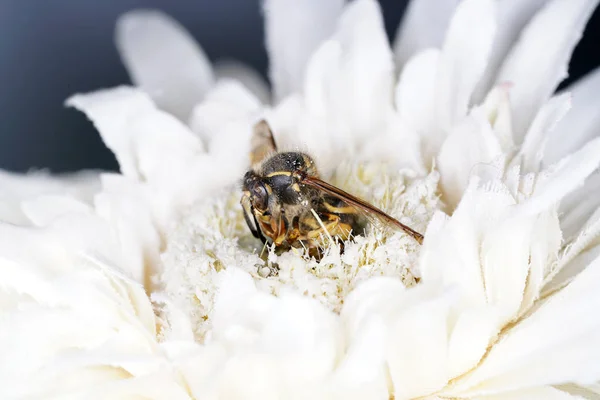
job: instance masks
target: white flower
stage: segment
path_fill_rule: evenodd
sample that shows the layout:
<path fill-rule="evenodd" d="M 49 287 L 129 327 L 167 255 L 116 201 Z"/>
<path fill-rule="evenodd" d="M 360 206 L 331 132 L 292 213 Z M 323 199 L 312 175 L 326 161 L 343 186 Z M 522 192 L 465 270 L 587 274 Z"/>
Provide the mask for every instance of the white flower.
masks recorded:
<path fill-rule="evenodd" d="M 413 0 L 393 46 L 388 43 L 376 1 L 264 1 L 272 97 L 256 73 L 235 63 L 211 67 L 200 49 L 180 26 L 163 14 L 147 11 L 130 12 L 119 21 L 116 41 L 136 87 L 120 87 L 72 97 L 67 103 L 87 113 L 120 163 L 120 173 L 94 173 L 68 177 L 1 175 L 0 217 L 0 398 L 88 399 L 121 398 L 184 399 L 258 398 L 313 399 L 538 399 L 597 398 L 600 394 L 600 207 L 600 140 L 598 134 L 600 74 L 597 70 L 563 93 L 553 94 L 566 73 L 569 57 L 597 0 Z M 261 248 L 245 226 L 239 207 L 238 181 L 247 168 L 248 142 L 253 123 L 266 117 L 282 147 L 308 149 L 326 178 L 379 206 L 426 234 L 422 247 L 402 233 L 375 228 L 347 243 L 343 255 L 334 243 L 319 263 L 300 251 L 268 256 L 280 269 L 272 269 L 258 258 Z"/>

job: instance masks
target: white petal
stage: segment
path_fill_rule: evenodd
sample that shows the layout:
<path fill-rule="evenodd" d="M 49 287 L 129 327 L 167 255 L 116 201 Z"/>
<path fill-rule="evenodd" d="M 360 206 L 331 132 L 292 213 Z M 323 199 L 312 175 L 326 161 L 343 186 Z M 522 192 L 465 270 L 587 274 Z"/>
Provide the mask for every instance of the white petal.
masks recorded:
<path fill-rule="evenodd" d="M 393 168 L 403 169 L 407 168 L 425 177 L 431 170 L 430 166 L 425 165 L 422 154 L 422 144 L 421 137 L 414 130 L 410 128 L 396 114 L 391 114 L 388 119 L 386 126 L 382 127 L 379 132 L 368 140 L 363 141 L 360 146 L 360 152 L 353 157 L 357 163 L 368 163 L 377 160 Z M 319 165 L 322 161 L 319 157 Z"/>
<path fill-rule="evenodd" d="M 516 391 L 512 391 L 490 396 L 479 396 L 473 397 L 473 400 L 573 400 L 584 399 L 582 398 L 573 396 L 566 392 L 560 390 L 551 386 L 542 386 L 544 387 L 530 388 Z"/>
<path fill-rule="evenodd" d="M 412 128 L 418 133 L 424 136 L 428 133 L 432 131 L 435 126 L 432 115 L 435 105 L 436 86 L 435 83 L 440 55 L 440 50 L 428 49 L 417 54 L 409 60 L 402 71 L 397 85 L 395 91 L 395 102 L 397 111 L 400 117 Z M 430 159 L 434 154 L 426 154 L 426 158 Z"/>
<path fill-rule="evenodd" d="M 215 75 L 217 81 L 229 81 L 233 80 L 242 84 L 251 94 L 257 98 L 260 103 L 266 105 L 271 103 L 271 95 L 269 87 L 264 78 L 254 69 L 244 64 L 233 61 L 219 61 L 214 66 Z"/>
<path fill-rule="evenodd" d="M 483 270 L 487 298 L 489 303 L 497 305 L 503 324 L 509 321 L 517 312 L 520 306 L 529 271 L 529 244 L 533 234 L 531 221 L 523 218 L 517 220 L 513 219 L 500 222 L 498 227 L 494 229 L 486 235 L 481 245 L 481 256 L 484 261 Z"/>
<path fill-rule="evenodd" d="M 9 288 L 26 294 L 12 310 L 4 310 L 5 321 L 11 328 L 0 330 L 0 348 L 5 361 L 0 368 L 1 388 L 29 394 L 33 397 L 46 398 L 55 391 L 63 393 L 106 380 L 115 380 L 138 373 L 144 374 L 156 366 L 156 357 L 151 354 L 154 350 L 156 321 L 149 301 L 140 285 L 119 277 L 121 273 L 88 262 L 82 255 L 88 252 L 103 253 L 118 258 L 118 246 L 114 246 L 102 220 L 95 216 L 74 216 L 70 215 L 53 220 L 51 227 L 35 230 L 1 225 L 2 242 L 6 247 L 1 250 L 3 271 L 9 266 L 8 273 L 2 280 Z M 29 284 L 20 287 L 18 278 L 28 276 Z M 10 270 L 15 263 L 19 268 Z"/>
<path fill-rule="evenodd" d="M 335 78 L 336 70 L 340 68 L 339 64 L 342 57 L 342 45 L 338 41 L 332 40 L 327 40 L 318 48 L 310 59 L 307 68 L 304 86 L 304 97 L 307 108 L 314 114 L 321 116 L 326 116 L 333 93 L 330 93 L 329 83 Z"/>
<path fill-rule="evenodd" d="M 68 391 L 70 395 L 69 399 L 79 399 L 102 400 L 108 398 L 155 398 L 153 399 L 166 398 L 176 400 L 189 400 L 189 396 L 184 387 L 178 382 L 178 378 L 176 374 L 166 370 L 162 370 L 154 373 L 136 377 L 131 377 L 127 375 L 119 375 L 103 379 L 102 381 L 96 382 L 86 382 L 86 374 L 80 372 L 72 377 L 73 381 L 81 384 L 81 387 L 72 388 L 77 390 Z M 61 394 L 60 385 L 57 392 L 57 395 Z"/>
<path fill-rule="evenodd" d="M 280 383 L 281 378 L 278 372 L 277 368 L 271 360 L 260 355 L 251 353 L 247 354 L 242 354 L 234 358 L 230 357 L 224 366 L 218 381 L 218 393 L 213 396 L 210 400 L 227 399 L 257 399 L 274 400 L 288 397 L 282 396 Z"/>
<path fill-rule="evenodd" d="M 178 355 L 172 358 L 178 369 L 188 388 L 188 393 L 195 398 L 204 398 L 212 400 L 218 400 L 218 381 L 223 372 L 223 366 L 228 356 L 224 348 L 217 343 L 207 344 L 201 345 L 194 345 L 193 349 L 187 345 L 183 346 Z"/>
<path fill-rule="evenodd" d="M 376 399 L 388 399 L 389 395 L 385 363 L 385 325 L 379 318 L 375 317 L 365 324 L 361 326 L 353 337 L 342 361 L 335 370 L 330 390 L 335 398 L 352 399 L 361 399 L 365 398 Z"/>
<path fill-rule="evenodd" d="M 600 305 L 600 259 L 597 259 L 568 286 L 556 294 L 538 308 L 534 313 L 510 330 L 495 344 L 479 367 L 461 380 L 449 394 L 468 396 L 491 394 L 545 385 L 552 385 L 572 382 L 582 384 L 591 384 L 600 380 L 600 316 L 595 311 Z"/>
<path fill-rule="evenodd" d="M 91 207 L 81 202 L 67 196 L 49 195 L 44 195 L 31 200 L 26 201 L 22 203 L 22 210 L 35 226 L 46 226 L 52 223 L 52 221 L 65 215 L 71 213 L 83 214 L 91 212 Z"/>
<path fill-rule="evenodd" d="M 571 155 L 560 161 L 557 165 L 557 169 L 550 174 L 545 180 L 536 184 L 535 193 L 533 197 L 521 204 L 518 208 L 518 212 L 522 215 L 536 213 L 546 209 L 556 204 L 566 195 L 583 184 L 586 178 L 597 168 L 600 163 L 600 137 L 589 143 L 576 153 Z"/>
<path fill-rule="evenodd" d="M 465 374 L 477 364 L 485 354 L 492 339 L 497 335 L 499 323 L 498 316 L 487 307 L 474 307 L 461 310 L 452 328 L 448 345 L 448 377 L 456 377 Z"/>
<path fill-rule="evenodd" d="M 278 101 L 289 94 L 301 91 L 306 66 L 310 57 L 317 47 L 334 32 L 336 21 L 342 10 L 345 0 L 306 0 L 299 2 L 291 0 L 264 0 L 266 43 L 270 61 L 269 73 L 274 92 L 275 100 Z"/>
<path fill-rule="evenodd" d="M 241 343 L 243 339 L 250 343 L 254 343 L 265 319 L 277 304 L 275 298 L 258 291 L 250 275 L 237 268 L 230 268 L 219 274 L 218 291 L 215 298 L 213 314 L 213 334 L 225 342 L 229 342 L 235 345 Z"/>
<path fill-rule="evenodd" d="M 600 134 L 600 100 L 597 94 L 600 89 L 600 69 L 597 69 L 565 90 L 571 94 L 573 106 L 567 115 L 560 122 L 556 128 L 552 133 L 544 157 L 544 163 L 548 165 L 557 161 L 561 158 L 577 150 L 587 142 Z"/>
<path fill-rule="evenodd" d="M 533 229 L 534 235 L 530 238 L 529 259 L 529 270 L 520 310 L 518 314 L 521 315 L 529 311 L 531 307 L 541 296 L 542 289 L 551 270 L 555 264 L 557 256 L 561 248 L 562 242 L 562 235 L 558 215 L 553 209 L 553 211 L 540 214 L 535 221 Z"/>
<path fill-rule="evenodd" d="M 396 398 L 410 398 L 431 393 L 446 383 L 446 355 L 448 335 L 448 312 L 454 301 L 451 293 L 440 294 L 436 283 L 419 286 L 406 290 L 398 280 L 390 278 L 372 278 L 358 286 L 350 295 L 344 305 L 341 315 L 348 330 L 348 337 L 357 340 L 369 325 L 377 326 L 382 322 L 386 328 L 387 334 L 383 341 L 361 344 L 370 352 L 365 361 L 374 368 L 367 374 L 362 376 L 362 380 L 377 376 L 377 358 L 381 351 L 386 358 Z"/>
<path fill-rule="evenodd" d="M 361 333 L 361 327 L 368 325 L 369 320 L 374 317 L 379 316 L 386 320 L 397 306 L 398 298 L 406 289 L 402 283 L 398 280 L 386 277 L 375 277 L 364 282 L 358 285 L 356 289 L 351 292 L 344 303 L 343 309 L 340 314 L 345 326 L 347 330 L 347 336 L 352 337 Z"/>
<path fill-rule="evenodd" d="M 505 154 L 512 154 L 515 148 L 514 144 L 512 128 L 509 94 L 510 86 L 506 84 L 496 86 L 493 90 L 489 92 L 482 106 L 485 111 L 494 131 Z"/>
<path fill-rule="evenodd" d="M 591 385 L 578 385 L 574 384 L 558 385 L 556 388 L 561 390 L 574 396 L 579 396 L 584 399 L 595 399 L 600 393 L 600 383 L 596 383 Z"/>
<path fill-rule="evenodd" d="M 30 225 L 31 222 L 21 209 L 22 201 L 32 200 L 41 195 L 57 195 L 69 197 L 85 204 L 92 204 L 94 195 L 100 190 L 100 180 L 97 172 L 89 171 L 80 172 L 75 174 L 53 175 L 42 172 L 33 172 L 26 174 L 15 173 L 6 171 L 0 171 L 0 220 L 19 225 Z"/>
<path fill-rule="evenodd" d="M 394 42 L 394 52 L 397 65 L 402 65 L 408 61 L 411 57 L 422 50 L 430 47 L 437 48 L 441 48 L 451 18 L 460 0 L 411 0 L 406 9 Z"/>
<path fill-rule="evenodd" d="M 424 396 L 435 392 L 443 387 L 447 382 L 447 365 L 449 310 L 452 304 L 452 297 L 447 295 L 431 299 L 421 299 L 417 305 L 405 309 L 394 319 L 390 329 L 387 344 L 387 354 L 390 377 L 393 383 L 395 396 L 399 398 L 414 398 Z M 409 297 L 418 295 L 416 288 L 406 293 Z"/>
<path fill-rule="evenodd" d="M 160 264 L 159 251 L 161 244 L 158 227 L 151 206 L 151 194 L 139 183 L 117 174 L 105 174 L 103 178 L 103 192 L 96 197 L 95 204 L 97 213 L 111 223 L 120 242 L 123 252 L 122 264 L 126 269 L 126 274 L 151 289 L 151 277 L 157 273 Z"/>
<path fill-rule="evenodd" d="M 472 307 L 487 305 L 480 255 L 480 244 L 483 233 L 498 223 L 499 218 L 505 211 L 507 207 L 514 204 L 514 200 L 509 193 L 500 191 L 487 191 L 477 188 L 477 184 L 472 184 L 463 197 L 461 202 L 449 220 L 445 221 L 439 217 L 432 220 L 426 232 L 426 239 L 422 247 L 420 265 L 423 281 L 438 281 L 443 282 L 444 286 L 454 286 L 459 288 L 466 304 Z"/>
<path fill-rule="evenodd" d="M 73 255 L 80 257 L 91 252 L 98 254 L 114 262 L 118 262 L 120 256 L 119 247 L 108 224 L 96 215 L 82 212 L 74 213 L 70 212 L 56 218 L 42 229 L 35 229 L 19 227 L 7 224 L 0 224 L 0 234 L 3 239 L 0 244 L 0 253 L 4 259 L 28 266 L 43 275 L 51 275 L 55 272 L 73 268 Z M 37 251 L 33 251 L 38 245 L 40 249 Z M 68 250 L 60 250 L 64 248 Z"/>
<path fill-rule="evenodd" d="M 503 82 L 508 81 L 514 84 L 511 94 L 515 139 L 516 143 L 522 143 L 524 135 L 540 107 L 547 101 L 558 85 L 567 75 L 567 67 L 573 49 L 579 40 L 581 36 L 587 20 L 598 3 L 598 0 L 552 0 L 535 16 L 525 29 L 518 42 L 512 50 L 503 65 L 498 76 L 497 82 Z"/>
<path fill-rule="evenodd" d="M 222 273 L 213 313 L 213 336 L 227 343 L 231 348 L 248 348 L 262 360 L 272 365 L 282 380 L 303 384 L 318 379 L 322 379 L 331 373 L 341 353 L 343 344 L 336 317 L 315 300 L 294 293 L 283 291 L 278 298 L 257 290 L 251 277 L 237 268 L 226 270 Z"/>
<path fill-rule="evenodd" d="M 296 294 L 285 294 L 281 297 L 269 318 L 265 322 L 257 348 L 272 356 L 279 366 L 280 373 L 291 382 L 301 383 L 323 378 L 329 375 L 334 369 L 344 345 L 335 315 L 327 310 L 315 300 Z"/>
<path fill-rule="evenodd" d="M 570 242 L 554 267 L 551 273 L 547 276 L 544 289 L 544 293 L 551 293 L 567 284 L 600 254 L 600 209 L 596 209 L 589 219 L 579 227 L 577 236 Z"/>
<path fill-rule="evenodd" d="M 468 184 L 473 167 L 481 163 L 489 163 L 503 155 L 500 144 L 481 110 L 474 110 L 470 116 L 452 130 L 440 149 L 436 164 L 440 172 L 442 189 L 445 196 L 445 201 L 451 209 L 455 207 L 461 199 L 462 195 Z"/>
<path fill-rule="evenodd" d="M 190 126 L 193 131 L 202 138 L 208 150 L 213 153 L 226 150 L 219 147 L 228 146 L 230 159 L 235 158 L 237 153 L 245 161 L 247 161 L 252 127 L 257 120 L 261 112 L 261 105 L 258 99 L 239 82 L 228 79 L 219 81 L 207 95 L 205 100 L 194 108 L 190 121 Z M 239 144 L 243 149 L 243 153 L 238 153 L 233 150 Z"/>
<path fill-rule="evenodd" d="M 486 67 L 491 50 L 496 27 L 495 4 L 493 0 L 464 0 L 458 7 L 451 21 L 447 36 L 445 40 L 437 78 L 438 91 L 437 96 L 436 114 L 439 128 L 446 131 L 466 115 L 470 100 L 474 90 Z"/>
<path fill-rule="evenodd" d="M 473 99 L 475 104 L 482 100 L 493 85 L 496 80 L 499 68 L 525 26 L 540 8 L 550 0 L 503 0 L 498 2 L 497 6 L 498 12 L 498 25 L 494 41 L 493 49 L 489 59 L 487 68 L 474 94 Z"/>
<path fill-rule="evenodd" d="M 337 114 L 347 116 L 352 115 L 359 127 L 372 126 L 374 120 L 389 109 L 392 90 L 393 74 L 394 68 L 392 60 L 392 55 L 387 39 L 380 8 L 377 2 L 373 0 L 357 0 L 348 5 L 341 16 L 334 37 L 342 46 L 342 58 L 340 62 L 340 76 L 331 88 L 335 92 L 336 102 L 340 108 L 332 111 L 336 113 L 344 110 L 350 114 Z"/>
<path fill-rule="evenodd" d="M 596 245 L 588 250 L 581 251 L 576 255 L 570 259 L 566 265 L 562 266 L 558 272 L 543 288 L 542 296 L 552 293 L 568 284 L 580 273 L 588 267 L 591 262 L 600 256 L 600 246 Z"/>
<path fill-rule="evenodd" d="M 66 103 L 84 112 L 94 123 L 107 146 L 115 153 L 123 174 L 130 178 L 148 182 L 161 188 L 155 194 L 157 203 L 168 202 L 169 197 L 183 196 L 182 190 L 190 187 L 189 182 L 181 177 L 190 177 L 197 172 L 193 166 L 207 162 L 201 141 L 180 121 L 163 111 L 157 109 L 152 103 L 148 96 L 139 90 L 127 87 L 120 87 L 81 95 L 74 95 Z M 200 180 L 195 183 L 194 189 L 202 190 L 204 181 Z"/>
<path fill-rule="evenodd" d="M 77 109 L 85 113 L 100 133 L 105 144 L 115 155 L 120 166 L 121 171 L 124 175 L 136 178 L 140 176 L 136 163 L 134 149 L 132 149 L 130 133 L 127 128 L 132 115 L 138 115 L 154 109 L 154 105 L 148 96 L 129 87 L 119 87 L 111 90 L 103 90 L 83 95 L 74 95 L 66 101 L 66 105 Z"/>
<path fill-rule="evenodd" d="M 213 82 L 213 73 L 209 62 L 203 51 L 185 29 L 169 16 L 159 11 L 135 10 L 127 13 L 119 19 L 116 29 L 116 42 L 123 61 L 130 74 L 133 83 L 147 92 L 159 107 L 185 121 L 186 121 L 193 106 L 200 101 Z"/>
<path fill-rule="evenodd" d="M 565 237 L 570 238 L 574 237 L 581 229 L 581 228 L 596 210 L 600 205 L 600 171 L 597 171 L 590 176 L 582 187 L 574 191 L 563 199 L 561 202 L 559 210 L 561 214 L 561 224 Z"/>
<path fill-rule="evenodd" d="M 392 108 L 391 104 L 394 76 L 394 66 L 378 3 L 373 0 L 357 0 L 350 3 L 344 10 L 333 39 L 324 43 L 310 60 L 305 84 L 306 108 L 315 119 L 314 124 L 321 125 L 321 130 L 326 130 L 330 140 L 336 140 L 351 148 L 356 145 L 355 138 L 365 139 L 382 129 L 386 119 Z"/>
<path fill-rule="evenodd" d="M 571 106 L 571 98 L 568 94 L 553 97 L 540 109 L 527 132 L 522 146 L 517 157 L 521 163 L 522 170 L 528 172 L 538 172 L 542 165 L 542 161 L 548 137 L 552 134 L 555 127 L 559 122 L 567 113 Z"/>

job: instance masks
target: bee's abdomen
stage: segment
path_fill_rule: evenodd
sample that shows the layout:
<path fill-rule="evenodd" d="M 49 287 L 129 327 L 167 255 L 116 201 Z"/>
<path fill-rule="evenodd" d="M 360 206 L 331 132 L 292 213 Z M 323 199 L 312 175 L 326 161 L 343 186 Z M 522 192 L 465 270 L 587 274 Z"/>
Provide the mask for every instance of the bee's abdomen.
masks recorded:
<path fill-rule="evenodd" d="M 306 214 L 300 220 L 299 228 L 302 238 L 309 242 L 307 247 L 315 247 L 320 245 L 324 237 L 331 236 L 343 240 L 347 240 L 350 236 L 360 235 L 363 231 L 359 216 L 355 209 L 336 199 L 323 199 L 313 206 L 316 216 L 312 213 Z M 329 204 L 328 200 L 332 201 Z"/>

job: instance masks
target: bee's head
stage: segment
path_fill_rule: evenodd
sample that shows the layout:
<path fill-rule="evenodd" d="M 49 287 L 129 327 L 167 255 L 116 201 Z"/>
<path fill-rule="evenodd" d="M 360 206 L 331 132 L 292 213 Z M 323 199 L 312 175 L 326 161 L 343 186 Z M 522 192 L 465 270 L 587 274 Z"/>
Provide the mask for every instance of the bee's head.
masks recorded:
<path fill-rule="evenodd" d="M 277 153 L 263 162 L 262 165 L 255 170 L 248 171 L 244 177 L 243 184 L 244 195 L 250 200 L 254 208 L 260 211 L 266 211 L 269 207 L 269 203 L 284 205 L 299 205 L 307 193 L 301 182 L 303 176 L 309 173 L 316 175 L 316 169 L 311 158 L 305 154 L 294 152 L 287 152 L 285 153 Z"/>
<path fill-rule="evenodd" d="M 248 171 L 244 176 L 242 189 L 244 193 L 244 196 L 248 197 L 253 207 L 259 211 L 263 212 L 268 209 L 269 193 L 268 187 L 263 180 L 263 178 L 258 175 L 253 171 Z"/>

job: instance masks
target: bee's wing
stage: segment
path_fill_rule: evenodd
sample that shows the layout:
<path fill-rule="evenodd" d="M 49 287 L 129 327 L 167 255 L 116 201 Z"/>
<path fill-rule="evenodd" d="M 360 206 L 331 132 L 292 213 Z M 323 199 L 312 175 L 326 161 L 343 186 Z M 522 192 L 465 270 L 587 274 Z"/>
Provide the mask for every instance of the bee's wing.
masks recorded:
<path fill-rule="evenodd" d="M 251 149 L 250 158 L 252 165 L 258 164 L 271 154 L 277 151 L 277 147 L 270 127 L 266 120 L 262 120 L 254 125 L 251 141 Z"/>
<path fill-rule="evenodd" d="M 383 223 L 391 225 L 402 230 L 416 240 L 421 245 L 423 240 L 423 235 L 410 228 L 371 204 L 361 199 L 346 192 L 339 188 L 313 176 L 307 176 L 303 178 L 302 183 L 320 190 L 343 201 L 349 205 L 354 207 L 359 210 L 364 212 L 368 216 L 373 216 Z"/>

